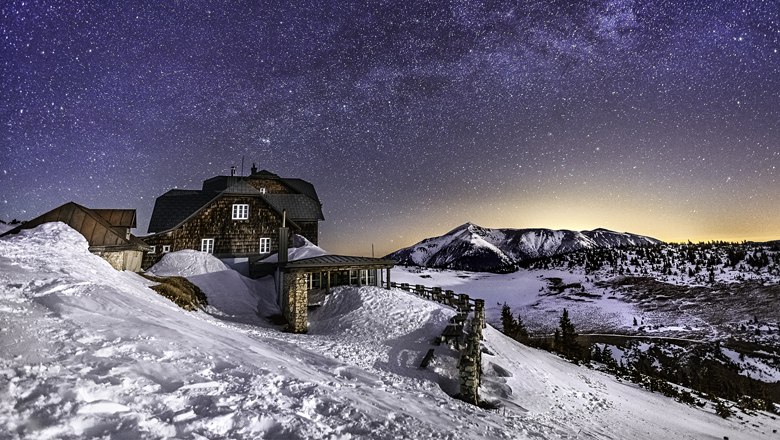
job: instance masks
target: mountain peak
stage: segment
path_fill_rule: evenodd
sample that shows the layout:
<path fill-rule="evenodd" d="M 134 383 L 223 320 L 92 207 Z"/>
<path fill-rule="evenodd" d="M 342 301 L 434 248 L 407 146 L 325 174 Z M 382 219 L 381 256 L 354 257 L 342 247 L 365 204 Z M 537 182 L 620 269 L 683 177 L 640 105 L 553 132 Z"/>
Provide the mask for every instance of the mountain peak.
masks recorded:
<path fill-rule="evenodd" d="M 451 235 L 458 232 L 466 230 L 472 231 L 484 229 L 482 227 L 476 224 L 469 221 L 467 221 L 467 222 L 451 230 L 444 235 Z"/>
<path fill-rule="evenodd" d="M 471 222 L 466 222 L 441 236 L 428 238 L 414 245 L 397 251 L 387 256 L 395 260 L 400 264 L 449 269 L 489 272 L 506 272 L 515 270 L 518 265 L 530 260 L 573 252 L 584 249 L 605 248 L 617 248 L 631 246 L 652 246 L 662 243 L 653 238 L 627 233 L 619 233 L 603 228 L 598 228 L 592 231 L 581 231 L 538 229 L 498 229 L 484 228 Z"/>

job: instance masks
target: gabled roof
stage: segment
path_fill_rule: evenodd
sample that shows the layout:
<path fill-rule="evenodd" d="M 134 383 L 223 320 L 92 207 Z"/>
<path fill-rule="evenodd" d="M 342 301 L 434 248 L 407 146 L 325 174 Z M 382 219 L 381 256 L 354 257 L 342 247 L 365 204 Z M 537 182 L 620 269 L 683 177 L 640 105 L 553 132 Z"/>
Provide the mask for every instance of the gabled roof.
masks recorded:
<path fill-rule="evenodd" d="M 316 202 L 306 195 L 300 194 L 265 194 L 264 197 L 278 211 L 286 210 L 288 218 L 292 220 L 311 221 L 324 219 L 320 204 Z"/>
<path fill-rule="evenodd" d="M 313 221 L 324 220 L 320 202 L 313 185 L 302 179 L 293 179 L 281 178 L 277 175 L 266 170 L 261 170 L 248 177 L 232 176 L 216 176 L 204 181 L 202 190 L 185 190 L 177 189 L 171 190 L 157 198 L 147 232 L 154 233 L 164 232 L 178 227 L 217 198 L 225 194 L 241 194 L 260 198 L 266 201 L 270 207 L 281 214 L 286 209 L 288 219 L 294 223 L 296 220 L 305 221 Z M 264 194 L 247 181 L 253 177 L 276 179 L 283 183 L 298 194 Z"/>
<path fill-rule="evenodd" d="M 292 178 L 279 179 L 296 191 L 309 197 L 315 201 L 319 204 L 320 200 L 314 187 L 311 183 L 302 179 Z"/>
<path fill-rule="evenodd" d="M 243 194 L 258 195 L 263 194 L 262 192 L 245 181 L 241 180 L 227 187 L 223 192 L 227 194 Z"/>
<path fill-rule="evenodd" d="M 96 210 L 87 208 L 74 202 L 69 202 L 26 222 L 7 232 L 3 235 L 15 234 L 24 229 L 30 229 L 45 223 L 59 221 L 68 225 L 83 235 L 89 243 L 90 249 L 99 248 L 103 250 L 119 249 L 134 249 L 143 250 L 149 246 L 131 234 L 129 240 L 124 233 L 117 231 L 118 226 L 111 224 Z M 122 217 L 131 215 L 127 212 L 115 215 L 119 215 L 119 223 L 131 223 Z M 132 218 L 135 219 L 135 210 L 101 210 L 104 214 L 110 211 L 132 211 Z"/>
<path fill-rule="evenodd" d="M 174 228 L 180 224 L 194 213 L 214 199 L 219 193 L 210 191 L 182 190 L 174 189 L 157 198 L 148 229 L 149 232 L 163 232 Z"/>
<path fill-rule="evenodd" d="M 252 176 L 266 178 L 278 178 L 280 177 L 276 174 L 271 172 L 265 169 L 264 169 L 249 175 Z"/>
<path fill-rule="evenodd" d="M 136 209 L 93 209 L 92 211 L 96 213 L 115 227 L 126 228 L 136 228 Z"/>

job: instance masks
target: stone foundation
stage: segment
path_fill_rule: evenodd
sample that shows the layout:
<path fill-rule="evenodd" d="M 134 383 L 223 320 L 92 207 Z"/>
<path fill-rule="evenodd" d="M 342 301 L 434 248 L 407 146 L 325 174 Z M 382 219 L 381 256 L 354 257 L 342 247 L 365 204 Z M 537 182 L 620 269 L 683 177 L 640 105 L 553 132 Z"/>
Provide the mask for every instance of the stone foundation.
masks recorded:
<path fill-rule="evenodd" d="M 308 308 L 308 287 L 306 281 L 305 274 L 290 273 L 284 275 L 285 300 L 283 306 L 283 313 L 288 322 L 287 330 L 293 333 L 306 333 L 308 329 L 308 318 L 307 314 Z"/>

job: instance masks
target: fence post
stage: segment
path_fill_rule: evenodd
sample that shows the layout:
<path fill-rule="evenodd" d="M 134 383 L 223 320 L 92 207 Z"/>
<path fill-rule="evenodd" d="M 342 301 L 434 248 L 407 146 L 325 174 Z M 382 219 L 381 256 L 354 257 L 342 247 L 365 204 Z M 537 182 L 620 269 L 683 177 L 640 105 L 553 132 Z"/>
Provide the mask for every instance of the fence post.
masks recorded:
<path fill-rule="evenodd" d="M 400 287 L 402 290 L 409 291 L 409 284 L 407 283 L 401 283 Z"/>
<path fill-rule="evenodd" d="M 459 300 L 458 309 L 460 312 L 464 312 L 468 313 L 469 309 L 470 309 L 469 300 L 469 296 L 466 294 L 459 294 Z"/>
<path fill-rule="evenodd" d="M 442 291 L 441 287 L 433 287 L 432 290 L 432 299 L 437 302 L 441 302 Z"/>
<path fill-rule="evenodd" d="M 420 284 L 416 284 L 415 287 L 415 293 L 419 296 L 423 298 L 425 298 L 425 286 Z"/>
<path fill-rule="evenodd" d="M 455 307 L 455 293 L 451 290 L 446 290 L 444 291 L 445 299 L 445 303 L 451 307 Z"/>

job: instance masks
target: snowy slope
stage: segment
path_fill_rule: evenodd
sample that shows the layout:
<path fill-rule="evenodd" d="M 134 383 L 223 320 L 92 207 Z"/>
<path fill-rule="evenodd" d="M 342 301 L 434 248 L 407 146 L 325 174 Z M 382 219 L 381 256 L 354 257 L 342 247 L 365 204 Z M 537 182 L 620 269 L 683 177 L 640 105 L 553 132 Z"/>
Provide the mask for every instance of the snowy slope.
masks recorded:
<path fill-rule="evenodd" d="M 399 250 L 387 256 L 404 265 L 409 265 L 460 270 L 499 272 L 505 272 L 514 270 L 515 265 L 533 259 L 580 250 L 604 247 L 649 246 L 662 243 L 655 239 L 628 233 L 620 233 L 602 229 L 581 232 L 565 230 L 533 229 L 495 229 L 483 228 L 474 224 L 466 223 L 442 236 L 426 239 L 410 247 Z"/>
<path fill-rule="evenodd" d="M 0 223 L 0 234 L 2 234 L 14 228 L 16 226 L 5 223 Z"/>
<path fill-rule="evenodd" d="M 433 337 L 442 331 L 452 310 L 401 292 L 368 287 L 338 289 L 310 317 L 310 335 L 284 334 L 258 318 L 255 325 L 224 318 L 218 313 L 183 311 L 147 287 L 151 283 L 133 273 L 113 271 L 107 263 L 88 252 L 83 236 L 62 224 L 47 224 L 13 237 L 0 239 L 0 425 L 4 438 L 342 438 L 417 439 L 546 438 L 677 439 L 764 438 L 779 424 L 763 415 L 745 416 L 745 422 L 719 419 L 709 407 L 704 410 L 689 407 L 518 344 L 487 328 L 485 342 L 483 397 L 500 400 L 504 407 L 497 411 L 483 410 L 449 397 L 455 385 L 456 352 L 439 346 L 433 362 L 426 371 L 416 368 Z M 226 270 L 190 276 L 202 277 L 211 303 L 220 295 L 264 296 L 263 288 L 248 287 L 240 292 L 220 292 L 216 278 Z"/>

